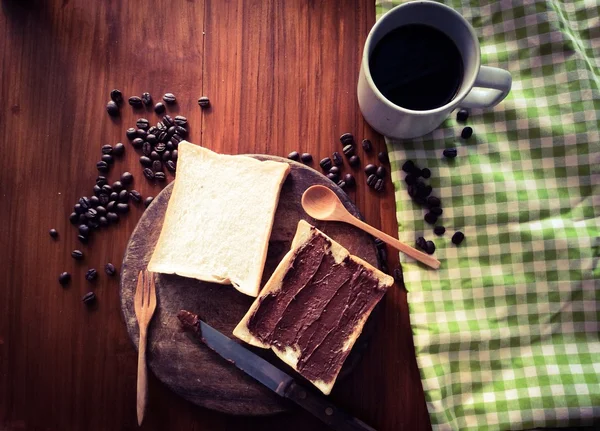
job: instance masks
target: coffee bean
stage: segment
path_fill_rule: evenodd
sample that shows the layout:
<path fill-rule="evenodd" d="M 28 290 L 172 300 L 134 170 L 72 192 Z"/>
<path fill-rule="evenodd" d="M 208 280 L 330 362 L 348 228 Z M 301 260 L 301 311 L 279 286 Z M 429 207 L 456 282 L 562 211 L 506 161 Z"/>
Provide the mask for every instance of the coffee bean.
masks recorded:
<path fill-rule="evenodd" d="M 101 150 L 102 152 L 102 154 L 111 154 L 113 150 L 113 147 L 111 145 L 107 144 L 108 145 L 103 145 Z"/>
<path fill-rule="evenodd" d="M 123 96 L 121 91 L 117 89 L 113 89 L 110 93 L 110 99 L 118 105 L 121 105 L 123 102 Z"/>
<path fill-rule="evenodd" d="M 144 143 L 142 147 L 142 152 L 145 156 L 149 156 L 153 149 L 152 145 L 148 142 L 144 142 Z"/>
<path fill-rule="evenodd" d="M 114 212 L 116 211 L 115 208 L 117 202 L 115 201 L 110 201 L 106 206 L 107 212 Z"/>
<path fill-rule="evenodd" d="M 365 166 L 364 171 L 367 176 L 369 176 L 375 174 L 377 170 L 377 167 L 373 164 L 369 164 Z"/>
<path fill-rule="evenodd" d="M 362 142 L 362 147 L 365 152 L 370 152 L 372 149 L 372 145 L 370 140 L 366 139 L 365 138 Z"/>
<path fill-rule="evenodd" d="M 165 151 L 166 149 L 166 144 L 162 142 L 158 142 L 160 143 L 157 143 L 154 149 L 157 153 L 161 153 Z"/>
<path fill-rule="evenodd" d="M 101 160 L 105 162 L 110 165 L 111 164 L 115 163 L 114 162 L 113 156 L 109 154 L 104 154 L 103 156 L 102 154 Z"/>
<path fill-rule="evenodd" d="M 49 235 L 54 239 L 58 238 L 58 233 L 56 229 L 50 229 L 49 231 Z"/>
<path fill-rule="evenodd" d="M 353 134 L 349 133 L 345 133 L 341 135 L 339 139 L 341 143 L 345 146 L 349 144 L 355 143 L 354 142 L 354 138 Z"/>
<path fill-rule="evenodd" d="M 166 168 L 171 172 L 175 172 L 176 170 L 176 163 L 171 160 L 167 160 L 165 164 Z"/>
<path fill-rule="evenodd" d="M 177 147 L 180 141 L 181 142 L 183 139 L 177 134 L 176 134 L 171 137 L 171 140 L 175 147 Z"/>
<path fill-rule="evenodd" d="M 160 102 L 159 102 L 154 105 L 154 112 L 159 115 L 165 112 L 166 109 L 164 104 Z"/>
<path fill-rule="evenodd" d="M 104 176 L 98 176 L 95 181 L 96 185 L 100 186 L 101 187 L 106 184 L 107 184 L 107 178 Z"/>
<path fill-rule="evenodd" d="M 442 215 L 443 211 L 443 209 L 442 208 L 438 206 L 435 206 L 430 208 L 430 212 L 438 216 Z"/>
<path fill-rule="evenodd" d="M 102 186 L 102 190 L 105 194 L 109 194 L 112 193 L 113 190 L 111 186 L 107 184 L 106 184 Z"/>
<path fill-rule="evenodd" d="M 385 152 L 379 152 L 378 154 L 378 158 L 381 163 L 389 163 L 389 158 L 387 153 Z"/>
<path fill-rule="evenodd" d="M 85 214 L 87 219 L 90 220 L 90 219 L 94 219 L 98 216 L 97 211 L 96 209 L 92 208 L 91 208 L 87 210 Z"/>
<path fill-rule="evenodd" d="M 405 173 L 410 174 L 413 170 L 415 166 L 413 161 L 409 160 L 407 160 L 402 166 L 402 171 L 407 172 Z"/>
<path fill-rule="evenodd" d="M 143 106 L 143 103 L 141 98 L 137 96 L 133 96 L 128 99 L 128 103 L 133 107 L 135 108 L 139 108 Z"/>
<path fill-rule="evenodd" d="M 118 201 L 122 203 L 127 203 L 129 199 L 129 194 L 127 190 L 122 190 L 119 193 Z"/>
<path fill-rule="evenodd" d="M 167 133 L 168 137 L 170 137 L 175 134 L 176 130 L 176 126 L 171 126 L 167 129 Z"/>
<path fill-rule="evenodd" d="M 111 186 L 113 191 L 119 193 L 124 188 L 123 184 L 119 181 L 115 181 Z"/>
<path fill-rule="evenodd" d="M 379 178 L 375 184 L 373 188 L 377 191 L 379 192 L 383 190 L 384 186 L 384 180 L 380 178 Z"/>
<path fill-rule="evenodd" d="M 101 193 L 99 196 L 99 204 L 103 206 L 106 206 L 110 201 L 109 195 L 105 193 Z"/>
<path fill-rule="evenodd" d="M 176 134 L 184 138 L 186 137 L 188 133 L 187 129 L 181 126 L 176 126 Z"/>
<path fill-rule="evenodd" d="M 344 175 L 343 180 L 349 188 L 350 187 L 354 187 L 355 185 L 355 179 L 352 174 L 348 173 Z"/>
<path fill-rule="evenodd" d="M 149 92 L 144 92 L 141 97 L 142 103 L 146 106 L 151 106 L 152 104 L 152 97 Z"/>
<path fill-rule="evenodd" d="M 183 116 L 179 115 L 177 115 L 174 120 L 175 124 L 179 126 L 185 126 L 187 123 L 187 118 Z"/>
<path fill-rule="evenodd" d="M 106 161 L 102 161 L 97 162 L 96 165 L 98 171 L 104 173 L 108 172 L 109 168 L 108 164 Z"/>
<path fill-rule="evenodd" d="M 85 197 L 81 197 L 78 201 L 79 204 L 83 210 L 82 212 L 83 212 L 91 207 L 90 203 L 89 198 L 84 196 Z"/>
<path fill-rule="evenodd" d="M 124 185 L 128 185 L 132 183 L 134 178 L 132 174 L 129 172 L 125 172 L 121 175 L 120 180 L 120 182 Z"/>
<path fill-rule="evenodd" d="M 83 235 L 79 234 L 77 237 L 80 242 L 84 244 L 86 244 L 88 241 L 88 237 Z"/>
<path fill-rule="evenodd" d="M 161 159 L 164 163 L 165 162 L 170 160 L 171 156 L 171 155 L 170 151 L 166 151 L 162 154 Z"/>
<path fill-rule="evenodd" d="M 423 197 L 424 198 L 428 197 L 431 194 L 432 190 L 432 186 L 430 185 L 426 185 L 422 190 L 424 191 L 419 190 L 419 196 Z"/>
<path fill-rule="evenodd" d="M 169 138 L 169 136 L 167 132 L 165 131 L 161 132 L 160 132 L 157 137 L 158 141 L 163 142 L 167 142 Z"/>
<path fill-rule="evenodd" d="M 141 156 L 139 159 L 139 160 L 142 165 L 143 166 L 148 167 L 152 165 L 152 161 L 149 157 L 145 156 Z"/>
<path fill-rule="evenodd" d="M 90 306 L 94 304 L 96 300 L 96 296 L 94 292 L 87 292 L 82 298 L 83 303 L 87 306 Z"/>
<path fill-rule="evenodd" d="M 137 137 L 137 133 L 136 129 L 132 128 L 128 128 L 126 131 L 126 135 L 129 140 L 133 140 Z"/>
<path fill-rule="evenodd" d="M 71 252 L 71 255 L 74 259 L 79 260 L 83 259 L 84 255 L 82 251 L 76 249 Z"/>
<path fill-rule="evenodd" d="M 162 132 L 166 132 L 166 131 L 168 127 L 161 121 L 159 121 L 156 125 L 157 130 L 158 128 L 159 133 Z"/>
<path fill-rule="evenodd" d="M 468 139 L 472 136 L 473 132 L 473 130 L 472 128 L 467 126 L 467 127 L 464 128 L 461 133 L 461 137 L 464 139 Z"/>
<path fill-rule="evenodd" d="M 146 137 L 146 143 L 147 143 L 153 146 L 154 144 L 155 146 L 158 142 L 156 135 L 152 134 L 148 134 Z"/>
<path fill-rule="evenodd" d="M 163 101 L 169 105 L 177 103 L 176 102 L 176 98 L 174 94 L 172 93 L 165 93 L 163 96 Z"/>
<path fill-rule="evenodd" d="M 319 163 L 320 167 L 326 172 L 332 167 L 332 162 L 330 158 L 328 157 L 321 159 L 321 161 Z"/>
<path fill-rule="evenodd" d="M 148 132 L 143 129 L 137 129 L 136 132 L 137 136 L 143 140 L 146 140 Z"/>
<path fill-rule="evenodd" d="M 79 216 L 76 212 L 72 212 L 69 217 L 69 219 L 70 223 L 75 224 L 78 222 Z"/>
<path fill-rule="evenodd" d="M 78 215 L 83 213 L 84 211 L 85 213 L 85 210 L 79 203 L 74 205 L 74 210 Z"/>
<path fill-rule="evenodd" d="M 452 237 L 452 243 L 456 245 L 458 245 L 462 243 L 465 237 L 465 235 L 460 231 L 456 231 Z"/>
<path fill-rule="evenodd" d="M 122 143 L 118 143 L 113 147 L 113 151 L 112 154 L 117 157 L 120 156 L 124 154 L 125 148 L 123 144 Z"/>
<path fill-rule="evenodd" d="M 132 144 L 133 147 L 138 149 L 142 147 L 144 142 L 144 140 L 143 139 L 138 137 L 138 138 L 133 139 Z"/>
<path fill-rule="evenodd" d="M 301 161 L 306 164 L 310 163 L 312 160 L 313 159 L 311 154 L 309 153 L 303 153 L 300 158 L 301 158 Z"/>
<path fill-rule="evenodd" d="M 399 286 L 403 286 L 404 284 L 403 274 L 401 269 L 399 268 L 397 268 L 393 270 L 393 276 L 395 283 L 399 285 Z"/>
<path fill-rule="evenodd" d="M 117 212 L 122 213 L 127 213 L 129 210 L 129 205 L 126 203 L 118 203 L 116 206 Z"/>
<path fill-rule="evenodd" d="M 93 188 L 93 192 L 96 197 L 100 195 L 102 191 L 101 187 L 97 185 L 94 185 Z"/>
<path fill-rule="evenodd" d="M 434 242 L 430 240 L 426 242 L 426 253 L 430 255 L 434 254 L 436 248 Z"/>
<path fill-rule="evenodd" d="M 385 178 L 387 172 L 384 166 L 379 166 L 376 171 L 376 175 L 380 178 Z"/>
<path fill-rule="evenodd" d="M 159 160 L 160 158 L 160 156 L 158 152 L 154 151 L 152 151 L 149 156 L 152 161 Z"/>
<path fill-rule="evenodd" d="M 432 225 L 436 223 L 438 218 L 439 217 L 435 214 L 431 212 L 429 212 L 425 214 L 424 219 L 427 223 Z"/>
<path fill-rule="evenodd" d="M 154 177 L 157 181 L 162 182 L 166 181 L 166 176 L 164 172 L 160 171 L 159 172 L 155 172 Z"/>
<path fill-rule="evenodd" d="M 174 126 L 175 124 L 174 120 L 173 119 L 170 115 L 164 115 L 162 121 L 164 125 L 165 125 L 167 129 Z"/>
<path fill-rule="evenodd" d="M 431 177 L 431 173 L 430 169 L 426 168 L 423 168 L 420 173 L 423 178 L 427 179 Z"/>
<path fill-rule="evenodd" d="M 109 222 L 113 224 L 116 223 L 118 223 L 119 219 L 119 215 L 114 212 L 108 212 L 106 217 Z"/>
<path fill-rule="evenodd" d="M 145 131 L 150 127 L 149 121 L 147 119 L 143 118 L 139 118 L 136 122 L 136 127 Z"/>
<path fill-rule="evenodd" d="M 419 248 L 423 250 L 426 250 L 427 246 L 427 242 L 424 237 L 418 237 L 416 241 L 416 245 L 418 249 Z"/>
<path fill-rule="evenodd" d="M 83 224 L 80 224 L 78 228 L 79 234 L 83 235 L 84 236 L 88 236 L 89 234 L 89 228 L 87 225 Z"/>
<path fill-rule="evenodd" d="M 154 160 L 152 165 L 152 169 L 156 172 L 162 172 L 163 168 L 162 162 L 159 160 Z"/>
<path fill-rule="evenodd" d="M 79 214 L 78 217 L 78 223 L 80 224 L 87 225 L 88 220 L 85 214 L 85 213 L 83 214 Z"/>
<path fill-rule="evenodd" d="M 148 196 L 144 201 L 144 205 L 147 207 L 151 204 L 154 199 L 152 196 Z"/>
<path fill-rule="evenodd" d="M 173 162 L 177 162 L 178 156 L 178 150 L 176 149 L 174 150 L 173 150 L 171 154 L 171 158 Z"/>
<path fill-rule="evenodd" d="M 105 216 L 107 212 L 106 208 L 103 206 L 97 206 L 96 209 L 98 216 Z"/>
<path fill-rule="evenodd" d="M 110 116 L 115 117 L 120 115 L 120 111 L 118 105 L 112 100 L 107 103 L 106 108 L 107 112 Z"/>
<path fill-rule="evenodd" d="M 446 229 L 445 228 L 444 226 L 435 226 L 433 230 L 436 235 L 440 236 L 444 234 Z"/>
<path fill-rule="evenodd" d="M 457 157 L 457 149 L 455 148 L 448 148 L 443 150 L 443 156 L 447 158 L 453 158 Z"/>
<path fill-rule="evenodd" d="M 467 121 L 469 114 L 468 110 L 462 109 L 457 112 L 457 117 L 456 115 L 457 122 L 461 123 L 465 123 Z"/>
<path fill-rule="evenodd" d="M 378 250 L 385 249 L 386 247 L 386 243 L 382 240 L 378 238 L 375 238 L 374 241 L 375 245 L 377 249 Z"/>
<path fill-rule="evenodd" d="M 170 153 L 172 151 L 175 149 L 175 146 L 171 140 L 168 140 L 165 146 L 166 151 Z"/>
<path fill-rule="evenodd" d="M 105 266 L 105 270 L 106 274 L 110 276 L 114 276 L 116 274 L 116 270 L 115 266 L 111 263 L 107 263 Z"/>
<path fill-rule="evenodd" d="M 210 105 L 210 101 L 208 97 L 204 96 L 203 96 L 198 99 L 198 103 L 201 108 L 205 108 L 209 106 Z"/>
<path fill-rule="evenodd" d="M 343 150 L 344 155 L 346 155 L 346 157 L 350 157 L 355 154 L 355 149 L 353 144 L 349 144 L 344 146 L 342 152 Z"/>
<path fill-rule="evenodd" d="M 112 192 L 109 196 L 109 200 L 113 202 L 114 202 L 118 200 L 118 193 L 116 192 Z"/>
<path fill-rule="evenodd" d="M 360 165 L 360 159 L 358 155 L 352 155 L 348 160 L 349 165 L 353 167 L 356 167 Z"/>
<path fill-rule="evenodd" d="M 334 152 L 332 156 L 333 162 L 335 166 L 342 166 L 343 164 L 343 159 L 340 153 L 338 152 Z"/>
<path fill-rule="evenodd" d="M 144 176 L 149 180 L 153 180 L 155 175 L 154 176 L 154 172 L 149 168 L 145 168 L 143 171 Z"/>
<path fill-rule="evenodd" d="M 427 205 L 430 207 L 437 207 L 441 206 L 441 202 L 439 198 L 435 196 L 429 196 L 427 199 Z"/>
<path fill-rule="evenodd" d="M 331 173 L 338 175 L 340 174 L 340 170 L 339 167 L 334 166 L 330 168 L 328 172 Z"/>
<path fill-rule="evenodd" d="M 341 188 L 341 189 L 345 189 L 346 188 L 346 184 L 345 181 L 341 180 L 337 182 L 337 186 Z"/>
<path fill-rule="evenodd" d="M 339 175 L 334 173 L 329 173 L 325 176 L 335 183 L 339 180 Z"/>
<path fill-rule="evenodd" d="M 64 272 L 60 274 L 58 280 L 60 284 L 64 286 L 68 284 L 69 283 L 71 279 L 71 275 L 67 272 Z"/>
<path fill-rule="evenodd" d="M 98 218 L 98 222 L 100 226 L 104 227 L 108 226 L 109 223 L 106 217 L 104 216 L 102 216 Z"/>
<path fill-rule="evenodd" d="M 367 179 L 367 185 L 370 187 L 374 187 L 377 181 L 378 181 L 378 177 L 374 174 L 370 174 Z"/>
<path fill-rule="evenodd" d="M 129 196 L 131 200 L 137 203 L 138 203 L 142 200 L 142 196 L 141 195 L 138 191 L 134 190 L 132 190 L 129 192 Z"/>

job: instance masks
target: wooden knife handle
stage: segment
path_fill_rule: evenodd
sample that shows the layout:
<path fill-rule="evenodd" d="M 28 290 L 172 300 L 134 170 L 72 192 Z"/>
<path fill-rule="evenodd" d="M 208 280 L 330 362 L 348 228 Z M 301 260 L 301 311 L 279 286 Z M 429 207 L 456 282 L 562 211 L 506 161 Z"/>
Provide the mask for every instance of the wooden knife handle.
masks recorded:
<path fill-rule="evenodd" d="M 337 431 L 375 431 L 375 429 L 356 418 L 337 408 L 324 397 L 311 392 L 294 382 L 293 382 L 285 389 L 284 396 L 294 402 Z"/>

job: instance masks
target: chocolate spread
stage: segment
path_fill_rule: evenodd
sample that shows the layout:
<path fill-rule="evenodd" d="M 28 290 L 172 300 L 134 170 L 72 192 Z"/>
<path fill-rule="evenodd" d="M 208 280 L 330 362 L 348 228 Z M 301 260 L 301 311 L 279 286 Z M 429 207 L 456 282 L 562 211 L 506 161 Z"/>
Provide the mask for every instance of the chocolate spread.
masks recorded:
<path fill-rule="evenodd" d="M 298 371 L 305 377 L 311 380 L 322 380 L 328 384 L 335 379 L 350 349 L 343 350 L 344 346 L 365 314 L 379 301 L 385 292 L 385 288 L 380 288 L 378 280 L 371 271 L 348 257 L 337 264 L 330 250 L 330 240 L 317 233 L 297 251 L 283 279 L 281 290 L 267 295 L 261 299 L 258 307 L 248 321 L 248 329 L 256 337 L 263 342 L 282 350 L 289 346 L 293 346 L 301 351 L 297 366 Z"/>

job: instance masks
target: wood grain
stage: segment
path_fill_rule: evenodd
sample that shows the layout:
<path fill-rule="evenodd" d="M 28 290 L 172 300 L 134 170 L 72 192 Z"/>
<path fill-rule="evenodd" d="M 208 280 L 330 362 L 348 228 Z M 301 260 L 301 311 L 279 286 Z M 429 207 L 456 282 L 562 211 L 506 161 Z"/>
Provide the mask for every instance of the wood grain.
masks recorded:
<path fill-rule="evenodd" d="M 102 268 L 107 261 L 118 263 L 143 208 L 134 208 L 127 218 L 83 247 L 66 218 L 77 198 L 91 192 L 101 145 L 125 140 L 124 130 L 140 115 L 156 120 L 153 113 L 134 112 L 126 105 L 119 120 L 111 120 L 103 110 L 110 90 L 118 86 L 127 96 L 148 91 L 156 98 L 170 90 L 180 99 L 176 110 L 189 117 L 192 141 L 225 153 L 267 153 L 282 156 L 293 150 L 312 152 L 316 160 L 342 148 L 336 138 L 346 130 L 372 141 L 376 150 L 362 161 L 376 161 L 376 152 L 384 148 L 383 140 L 365 124 L 360 115 L 355 95 L 359 61 L 364 40 L 375 19 L 373 0 L 308 1 L 176 0 L 170 1 L 1 0 L 0 51 L 2 78 L 0 85 L 0 150 L 3 162 L 0 172 L 0 271 L 0 430 L 137 430 L 135 412 L 136 356 L 119 313 L 118 282 L 102 273 L 94 286 L 83 280 L 88 267 Z M 368 351 L 352 376 L 336 385 L 331 400 L 381 431 L 430 429 L 414 355 L 405 292 L 396 288 L 385 296 L 373 342 L 382 348 Z M 142 430 L 323 429 L 317 420 L 299 411 L 268 418 L 238 418 L 215 413 L 183 401 L 150 374 L 148 408 Z M 392 235 L 397 235 L 392 185 L 389 180 L 382 196 L 365 187 L 363 173 L 356 171 L 359 187 L 350 195 L 368 222 Z M 154 195 L 161 189 L 143 181 L 136 154 L 128 148 L 124 159 L 115 163 L 110 179 L 128 169 L 136 175 L 135 188 L 145 196 Z M 81 296 L 91 289 L 98 295 L 98 307 L 88 311 L 81 302 Z M 67 269 L 74 277 L 67 289 L 59 287 L 56 276 Z M 195 102 L 202 93 L 210 97 L 213 108 L 202 113 Z M 82 263 L 73 262 L 69 253 L 76 247 L 87 253 Z M 51 241 L 47 230 L 58 228 L 60 239 Z M 389 268 L 397 266 L 397 257 L 390 249 Z"/>

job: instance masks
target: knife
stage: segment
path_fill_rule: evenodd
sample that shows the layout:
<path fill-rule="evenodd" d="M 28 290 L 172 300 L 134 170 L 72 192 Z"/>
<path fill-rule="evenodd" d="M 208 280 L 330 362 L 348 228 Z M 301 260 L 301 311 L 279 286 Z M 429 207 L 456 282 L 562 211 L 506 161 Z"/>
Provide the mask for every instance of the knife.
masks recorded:
<path fill-rule="evenodd" d="M 209 348 L 280 396 L 289 399 L 315 416 L 335 430 L 340 431 L 375 431 L 373 428 L 339 409 L 332 404 L 325 398 L 305 389 L 290 376 L 259 356 L 250 351 L 213 328 L 203 321 L 196 315 L 187 311 L 183 310 L 178 313 L 178 317 L 185 329 L 189 330 L 202 340 Z"/>

